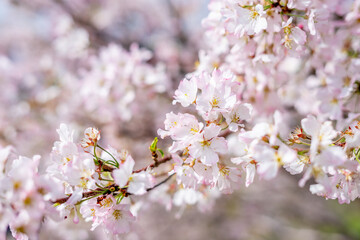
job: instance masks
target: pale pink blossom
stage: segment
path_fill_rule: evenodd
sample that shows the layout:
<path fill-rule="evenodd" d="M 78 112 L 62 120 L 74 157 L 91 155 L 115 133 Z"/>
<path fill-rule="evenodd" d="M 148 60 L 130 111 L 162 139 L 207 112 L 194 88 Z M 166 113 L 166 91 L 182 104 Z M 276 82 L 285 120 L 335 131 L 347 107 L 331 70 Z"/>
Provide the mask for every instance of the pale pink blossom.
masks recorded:
<path fill-rule="evenodd" d="M 234 12 L 234 16 L 232 16 L 233 20 L 229 25 L 231 24 L 231 26 L 228 26 L 229 30 L 234 32 L 237 36 L 241 37 L 242 36 L 246 33 L 248 35 L 252 35 L 257 34 L 259 33 L 267 28 L 267 21 L 265 17 L 266 11 L 264 11 L 263 6 L 259 4 L 258 4 L 252 9 L 248 9 L 244 7 L 238 6 Z"/>
<path fill-rule="evenodd" d="M 172 104 L 176 104 L 178 101 L 183 107 L 187 107 L 195 102 L 196 98 L 197 92 L 198 91 L 196 81 L 195 82 L 192 78 L 188 80 L 186 79 L 185 79 L 181 81 L 178 88 L 175 92 L 175 99 Z"/>
<path fill-rule="evenodd" d="M 199 158 L 203 164 L 210 166 L 216 164 L 219 160 L 218 153 L 225 153 L 227 149 L 227 144 L 226 140 L 222 137 L 218 137 L 219 134 L 222 129 L 214 124 L 208 125 L 210 126 L 204 128 L 203 132 L 198 135 L 196 140 L 189 148 L 190 155 L 194 158 Z"/>

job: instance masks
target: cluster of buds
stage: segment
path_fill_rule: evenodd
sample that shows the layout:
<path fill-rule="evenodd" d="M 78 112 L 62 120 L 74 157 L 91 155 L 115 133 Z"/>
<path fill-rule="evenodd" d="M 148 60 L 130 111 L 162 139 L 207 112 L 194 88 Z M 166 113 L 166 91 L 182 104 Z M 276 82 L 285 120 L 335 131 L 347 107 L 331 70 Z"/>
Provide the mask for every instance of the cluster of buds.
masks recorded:
<path fill-rule="evenodd" d="M 86 129 L 84 133 L 85 137 L 81 140 L 81 145 L 83 148 L 87 148 L 91 146 L 95 146 L 100 139 L 100 131 L 97 130 L 97 129 L 89 127 L 89 128 Z"/>

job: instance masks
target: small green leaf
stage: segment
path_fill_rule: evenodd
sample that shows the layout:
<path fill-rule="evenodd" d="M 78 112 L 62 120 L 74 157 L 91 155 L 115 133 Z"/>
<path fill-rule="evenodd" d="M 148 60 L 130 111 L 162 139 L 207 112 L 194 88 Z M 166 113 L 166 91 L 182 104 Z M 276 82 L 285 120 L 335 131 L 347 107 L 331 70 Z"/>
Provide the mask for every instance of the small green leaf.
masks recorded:
<path fill-rule="evenodd" d="M 150 147 L 150 151 L 152 152 L 156 152 L 158 139 L 159 138 L 155 137 Z"/>
<path fill-rule="evenodd" d="M 263 9 L 264 11 L 270 9 L 272 7 L 271 3 L 270 5 L 264 6 Z"/>
<path fill-rule="evenodd" d="M 298 155 L 302 155 L 301 156 L 308 152 L 307 150 L 303 151 L 298 151 Z"/>

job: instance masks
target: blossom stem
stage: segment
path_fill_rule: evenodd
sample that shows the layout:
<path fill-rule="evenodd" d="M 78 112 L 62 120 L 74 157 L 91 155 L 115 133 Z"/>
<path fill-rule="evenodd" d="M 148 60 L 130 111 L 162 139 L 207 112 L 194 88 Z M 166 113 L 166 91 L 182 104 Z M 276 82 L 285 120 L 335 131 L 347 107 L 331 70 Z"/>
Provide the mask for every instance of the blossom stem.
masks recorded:
<path fill-rule="evenodd" d="M 298 142 L 298 144 L 309 146 L 311 146 L 311 144 L 303 142 Z"/>
<path fill-rule="evenodd" d="M 360 165 L 360 158 L 359 160 L 360 154 L 360 148 L 359 148 L 356 153 L 355 155 L 356 157 L 356 159 Z M 354 152 L 355 153 L 355 149 Z"/>
<path fill-rule="evenodd" d="M 229 126 L 228 124 L 227 126 L 221 129 L 222 131 L 227 129 Z"/>
<path fill-rule="evenodd" d="M 285 15 L 294 17 L 298 17 L 306 19 L 306 15 L 301 15 L 293 14 L 289 13 L 281 12 L 281 15 Z"/>
<path fill-rule="evenodd" d="M 102 150 L 108 154 L 113 158 L 115 163 L 116 163 L 115 166 L 116 167 L 118 168 L 119 167 L 119 163 L 118 162 L 112 154 L 105 149 L 99 145 L 95 145 L 98 147 Z"/>
<path fill-rule="evenodd" d="M 264 6 L 263 10 L 264 8 L 264 11 L 270 9 L 273 5 L 271 3 L 270 5 Z"/>
<path fill-rule="evenodd" d="M 333 144 L 337 144 L 337 143 L 342 141 L 346 139 L 344 137 L 340 137 L 340 138 L 336 140 Z"/>
<path fill-rule="evenodd" d="M 94 147 L 94 156 L 96 159 L 97 163 L 99 163 L 99 159 L 96 153 L 97 142 L 95 142 Z"/>
<path fill-rule="evenodd" d="M 106 191 L 104 191 L 95 195 L 81 200 L 74 205 L 78 205 L 81 204 L 81 203 L 91 199 L 102 195 L 105 194 Z"/>
<path fill-rule="evenodd" d="M 115 196 L 116 201 L 117 199 L 117 204 L 121 204 L 120 203 L 125 196 L 124 194 L 120 193 L 119 195 Z"/>
<path fill-rule="evenodd" d="M 288 144 L 284 139 L 283 140 L 279 134 L 278 136 L 277 136 L 280 141 L 285 144 L 288 145 Z"/>

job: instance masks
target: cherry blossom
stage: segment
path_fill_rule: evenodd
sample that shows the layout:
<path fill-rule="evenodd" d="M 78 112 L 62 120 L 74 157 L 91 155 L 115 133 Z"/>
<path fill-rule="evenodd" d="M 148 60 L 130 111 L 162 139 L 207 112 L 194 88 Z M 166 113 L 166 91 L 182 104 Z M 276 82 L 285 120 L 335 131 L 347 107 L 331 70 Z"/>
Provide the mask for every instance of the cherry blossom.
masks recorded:
<path fill-rule="evenodd" d="M 297 175 L 299 187 L 307 188 L 314 195 L 348 204 L 360 197 L 360 109 L 359 105 L 360 87 L 359 0 L 311 1 L 307 0 L 271 1 L 247 0 L 211 0 L 208 5 L 208 15 L 196 27 L 190 15 L 205 13 L 200 2 L 182 3 L 175 1 L 164 3 L 140 0 L 124 2 L 74 0 L 53 2 L 27 1 L 12 6 L 5 4 L 7 9 L 22 9 L 35 19 L 23 16 L 30 24 L 11 24 L 11 28 L 2 28 L 4 34 L 0 44 L 1 85 L 5 90 L 0 97 L 0 239 L 6 238 L 8 228 L 15 239 L 36 239 L 47 224 L 61 228 L 61 222 L 69 218 L 71 223 L 91 222 L 90 231 L 101 230 L 110 238 L 126 238 L 124 234 L 133 233 L 133 225 L 142 215 L 143 210 L 158 202 L 178 217 L 189 207 L 195 207 L 201 212 L 210 210 L 221 194 L 230 194 L 241 188 L 275 179 L 279 175 Z M 73 234 L 66 238 L 80 239 Z"/>
<path fill-rule="evenodd" d="M 221 129 L 220 127 L 213 124 L 209 126 L 204 128 L 203 132 L 197 135 L 195 140 L 193 144 L 189 148 L 189 152 L 193 158 L 200 158 L 201 162 L 206 165 L 210 166 L 217 163 L 219 159 L 218 153 L 225 153 L 227 148 L 227 143 L 225 139 L 221 137 L 218 137 L 219 133 L 220 133 Z"/>

